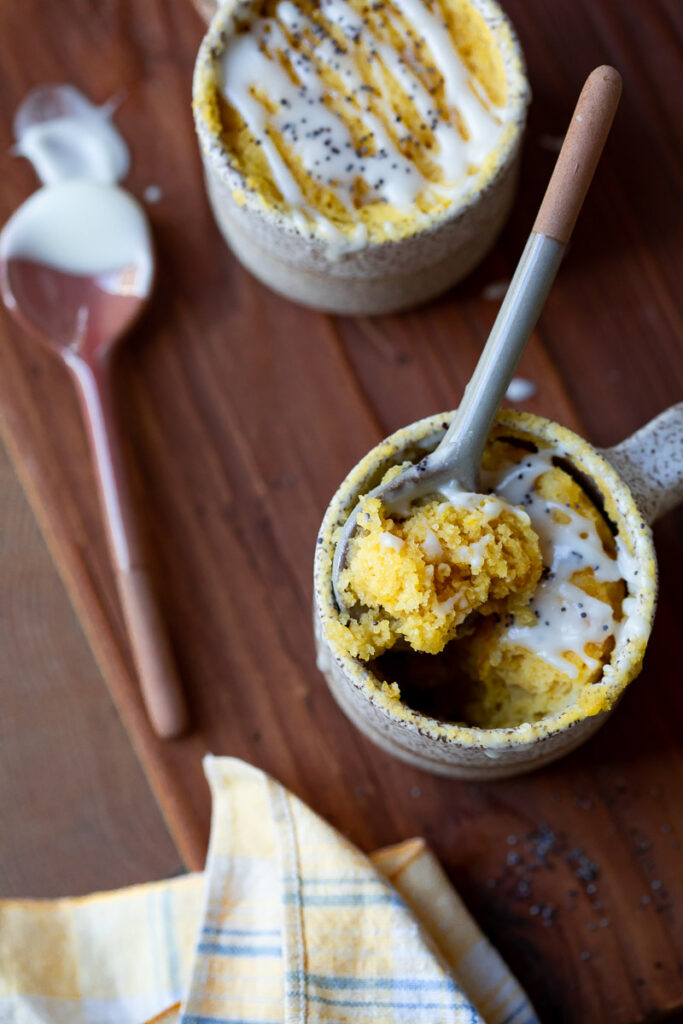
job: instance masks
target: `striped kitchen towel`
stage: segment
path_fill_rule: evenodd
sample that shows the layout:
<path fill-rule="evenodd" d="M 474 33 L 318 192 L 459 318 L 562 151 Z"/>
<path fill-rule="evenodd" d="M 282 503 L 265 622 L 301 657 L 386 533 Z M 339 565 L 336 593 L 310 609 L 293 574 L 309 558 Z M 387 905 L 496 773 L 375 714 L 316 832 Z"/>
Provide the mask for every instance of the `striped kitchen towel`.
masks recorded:
<path fill-rule="evenodd" d="M 156 1013 L 158 1024 L 483 1024 L 537 1024 L 537 1017 L 523 991 L 468 914 L 427 845 L 417 838 L 367 857 L 269 776 L 237 759 L 208 757 L 204 763 L 213 798 L 211 843 L 205 873 L 81 899 L 53 901 L 5 901 L 0 903 L 0 1022 L 6 1024 L 139 1024 Z"/>

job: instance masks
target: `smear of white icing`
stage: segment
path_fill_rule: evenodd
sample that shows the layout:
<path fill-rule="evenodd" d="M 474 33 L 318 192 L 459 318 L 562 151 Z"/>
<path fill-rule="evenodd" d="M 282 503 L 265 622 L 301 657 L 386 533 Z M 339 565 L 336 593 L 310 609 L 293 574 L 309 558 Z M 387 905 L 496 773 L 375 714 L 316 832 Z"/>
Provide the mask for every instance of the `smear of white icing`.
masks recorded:
<path fill-rule="evenodd" d="M 69 179 L 80 178 L 112 184 L 122 179 L 128 171 L 130 163 L 129 151 L 124 140 L 111 122 L 114 105 L 95 106 L 75 87 L 68 85 L 37 87 L 26 96 L 14 117 L 15 153 L 28 159 L 32 164 L 41 182 L 46 185 Z"/>
<path fill-rule="evenodd" d="M 69 274 L 94 277 L 102 290 L 143 297 L 151 291 L 154 270 L 151 239 L 147 219 L 137 200 L 115 184 L 129 169 L 129 156 L 126 144 L 111 122 L 114 104 L 96 107 L 72 85 L 40 86 L 29 93 L 20 106 L 13 121 L 17 143 L 14 151 L 30 160 L 44 185 L 24 202 L 6 224 L 0 237 L 0 258 L 5 261 L 21 259 Z"/>
<path fill-rule="evenodd" d="M 153 266 L 150 232 L 147 220 L 140 206 L 129 193 L 118 187 L 77 178 L 41 188 L 26 200 L 6 224 L 0 236 L 0 259 L 24 259 L 71 274 L 97 276 L 103 288 L 107 279 L 100 276 L 132 266 L 136 271 L 130 278 L 128 294 L 143 296 L 148 294 L 152 284 Z"/>
<path fill-rule="evenodd" d="M 405 541 L 401 538 L 388 531 L 383 531 L 379 537 L 380 546 L 392 549 L 399 552 L 403 548 Z"/>
<path fill-rule="evenodd" d="M 534 396 L 537 390 L 535 384 L 528 379 L 515 377 L 511 380 L 506 392 L 505 396 L 509 401 L 518 402 L 523 402 Z"/>
<path fill-rule="evenodd" d="M 443 550 L 439 540 L 435 533 L 430 529 L 428 529 L 424 540 L 421 546 L 424 553 L 428 558 L 435 559 L 442 557 L 443 553 Z"/>

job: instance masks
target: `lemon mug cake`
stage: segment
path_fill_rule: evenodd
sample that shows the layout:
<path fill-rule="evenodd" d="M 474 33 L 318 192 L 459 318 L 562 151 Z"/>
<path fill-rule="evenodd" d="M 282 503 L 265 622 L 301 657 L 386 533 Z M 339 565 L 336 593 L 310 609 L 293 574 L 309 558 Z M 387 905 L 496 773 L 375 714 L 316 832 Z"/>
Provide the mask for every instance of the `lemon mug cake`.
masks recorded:
<path fill-rule="evenodd" d="M 194 78 L 194 108 L 209 196 L 219 225 L 236 256 L 269 286 L 304 304 L 338 312 L 376 313 L 413 305 L 451 286 L 480 260 L 500 230 L 512 200 L 529 93 L 520 50 L 508 20 L 492 0 L 241 0 L 223 5 L 214 18 L 199 53 Z"/>
<path fill-rule="evenodd" d="M 572 432 L 540 417 L 509 410 L 500 411 L 483 456 L 481 496 L 460 491 L 432 496 L 390 516 L 372 496 L 364 500 L 339 583 L 345 607 L 339 610 L 332 585 L 332 560 L 341 528 L 355 503 L 407 461 L 416 461 L 437 446 L 453 414 L 429 418 L 403 429 L 372 450 L 347 477 L 327 510 L 318 540 L 315 563 L 315 626 L 319 665 L 340 705 L 360 728 L 389 751 L 435 773 L 472 778 L 504 777 L 539 766 L 572 749 L 598 729 L 641 666 L 654 612 L 656 566 L 648 519 L 683 499 L 683 405 L 672 408 L 619 447 L 601 454 Z M 611 461 L 628 480 L 639 502 L 612 466 Z"/>

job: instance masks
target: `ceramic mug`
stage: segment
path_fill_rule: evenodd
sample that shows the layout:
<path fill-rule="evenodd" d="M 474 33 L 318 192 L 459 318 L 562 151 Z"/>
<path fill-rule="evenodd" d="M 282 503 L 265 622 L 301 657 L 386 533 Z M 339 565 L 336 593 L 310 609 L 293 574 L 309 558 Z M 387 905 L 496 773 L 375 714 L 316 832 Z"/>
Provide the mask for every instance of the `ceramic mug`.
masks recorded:
<path fill-rule="evenodd" d="M 361 496 L 377 484 L 391 465 L 423 457 L 439 443 L 454 413 L 432 416 L 401 429 L 370 451 L 346 477 L 327 509 L 318 538 L 314 569 L 314 628 L 319 667 L 339 705 L 359 729 L 388 752 L 423 769 L 446 776 L 476 780 L 510 777 L 540 767 L 571 751 L 595 733 L 606 720 L 628 685 L 640 670 L 652 624 L 656 595 L 656 561 L 650 525 L 657 517 L 683 500 L 683 402 L 669 409 L 621 444 L 606 450 L 597 450 L 574 432 L 533 414 L 506 409 L 498 413 L 496 428 L 510 429 L 516 437 L 554 449 L 594 490 L 616 532 L 616 539 L 638 562 L 637 582 L 630 588 L 615 648 L 597 686 L 603 688 L 605 710 L 587 717 L 572 706 L 537 722 L 504 729 L 487 729 L 447 723 L 414 710 L 387 694 L 368 667 L 330 642 L 325 624 L 338 617 L 331 579 L 336 532 Z"/>
<path fill-rule="evenodd" d="M 509 22 L 495 0 L 468 0 L 486 22 L 503 62 L 506 83 L 508 128 L 494 156 L 492 167 L 475 175 L 467 192 L 413 234 L 395 240 L 369 241 L 354 250 L 338 252 L 336 246 L 318 235 L 302 231 L 294 211 L 279 212 L 263 203 L 233 164 L 221 135 L 215 104 L 216 64 L 231 28 L 236 0 L 230 0 L 220 6 L 199 49 L 193 80 L 193 109 L 209 200 L 219 229 L 238 260 L 267 286 L 298 303 L 330 312 L 350 314 L 379 314 L 406 308 L 424 302 L 452 286 L 476 266 L 493 244 L 506 219 L 513 200 L 517 182 L 520 151 L 530 93 L 520 46 Z"/>

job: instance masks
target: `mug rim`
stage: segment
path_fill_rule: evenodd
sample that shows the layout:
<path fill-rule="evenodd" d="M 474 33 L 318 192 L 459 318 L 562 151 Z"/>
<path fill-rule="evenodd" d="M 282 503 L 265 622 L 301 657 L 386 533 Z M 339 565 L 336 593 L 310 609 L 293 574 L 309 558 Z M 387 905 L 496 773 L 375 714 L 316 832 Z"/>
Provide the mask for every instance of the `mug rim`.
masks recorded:
<path fill-rule="evenodd" d="M 519 749 L 568 731 L 591 719 L 604 719 L 614 708 L 630 682 L 638 675 L 651 631 L 655 607 L 657 576 L 655 551 L 651 530 L 641 513 L 630 490 L 612 466 L 590 443 L 568 428 L 533 413 L 503 408 L 496 417 L 494 428 L 507 426 L 553 447 L 593 481 L 604 499 L 606 516 L 616 526 L 619 542 L 628 541 L 629 554 L 639 562 L 639 584 L 628 596 L 636 599 L 632 608 L 624 614 L 614 648 L 599 680 L 591 686 L 601 687 L 605 705 L 593 713 L 580 711 L 579 702 L 538 721 L 505 728 L 486 728 L 445 722 L 408 707 L 400 700 L 386 694 L 379 681 L 363 662 L 336 648 L 327 631 L 326 623 L 339 617 L 331 584 L 331 559 L 334 552 L 333 532 L 342 524 L 358 497 L 368 489 L 364 484 L 410 446 L 422 443 L 426 454 L 430 442 L 438 443 L 455 410 L 420 419 L 392 433 L 367 453 L 344 478 L 326 510 L 317 539 L 314 568 L 314 601 L 324 641 L 341 669 L 347 682 L 356 688 L 393 725 L 414 730 L 444 745 L 470 749 Z M 633 636 L 627 636 L 623 627 L 631 620 L 634 625 Z"/>
<path fill-rule="evenodd" d="M 526 115 L 531 96 L 523 51 L 512 22 L 496 0 L 464 0 L 482 16 L 492 34 L 503 63 L 506 86 L 509 96 L 507 125 L 490 166 L 476 173 L 466 191 L 442 210 L 434 213 L 425 224 L 416 224 L 415 230 L 397 238 L 368 239 L 360 251 L 397 246 L 412 238 L 429 234 L 461 216 L 478 202 L 513 162 L 520 147 L 526 124 Z M 241 0 L 229 0 L 218 7 L 202 40 L 194 66 L 192 88 L 192 105 L 195 128 L 204 157 L 208 159 L 221 184 L 233 194 L 238 191 L 243 198 L 240 205 L 293 236 L 306 238 L 309 242 L 323 244 L 325 240 L 310 223 L 306 233 L 301 231 L 294 211 L 287 207 L 281 210 L 267 206 L 258 192 L 249 188 L 243 174 L 234 166 L 229 149 L 206 113 L 210 106 L 206 101 L 208 91 L 216 88 L 213 73 L 218 54 L 225 43 L 228 22 Z"/>

